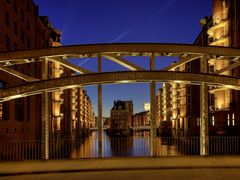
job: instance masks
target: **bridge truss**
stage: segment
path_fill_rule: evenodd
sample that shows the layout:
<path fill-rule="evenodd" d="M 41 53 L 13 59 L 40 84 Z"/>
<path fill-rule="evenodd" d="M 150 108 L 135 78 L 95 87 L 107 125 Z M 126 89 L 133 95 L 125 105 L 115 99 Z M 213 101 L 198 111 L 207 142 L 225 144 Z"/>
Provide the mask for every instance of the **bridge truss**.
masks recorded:
<path fill-rule="evenodd" d="M 222 75 L 223 73 L 239 66 L 240 50 L 235 48 L 207 46 L 201 46 L 181 44 L 148 44 L 140 43 L 138 44 L 101 44 L 87 45 L 65 46 L 43 49 L 37 49 L 20 51 L 6 52 L 0 53 L 0 70 L 10 74 L 25 81 L 24 85 L 21 85 L 0 90 L 0 102 L 2 102 L 37 94 L 42 94 L 42 131 L 43 149 L 43 158 L 48 159 L 48 136 L 49 130 L 48 126 L 49 122 L 48 109 L 48 93 L 80 86 L 97 85 L 98 87 L 98 140 L 99 157 L 102 157 L 102 84 L 113 83 L 121 83 L 126 82 L 130 83 L 143 82 L 150 82 L 150 99 L 151 107 L 150 111 L 151 129 L 151 152 L 154 157 L 156 153 L 155 151 L 156 145 L 155 141 L 156 133 L 156 111 L 155 96 L 156 82 L 172 82 L 190 84 L 196 84 L 200 86 L 200 94 L 201 98 L 200 105 L 201 116 L 200 137 L 200 151 L 201 155 L 208 155 L 208 86 L 223 88 L 240 90 L 240 79 L 235 77 L 227 76 Z M 19 64 L 32 63 L 34 62 L 42 62 L 43 66 L 42 71 L 42 79 L 36 79 L 13 69 L 11 66 Z M 62 66 L 76 72 L 76 76 L 66 77 L 61 77 L 52 79 L 48 79 L 47 74 L 47 63 L 50 62 L 57 62 Z M 75 65 L 68 61 L 74 58 L 80 61 L 84 58 L 97 58 L 98 64 L 98 71 L 94 72 Z M 161 70 L 156 70 L 155 65 L 156 56 L 166 56 L 179 57 L 179 61 Z M 200 59 L 201 73 L 178 72 L 174 69 L 196 59 Z M 102 72 L 102 58 L 108 59 L 130 70 L 129 71 L 115 72 Z M 209 73 L 208 68 L 208 61 L 212 59 L 217 60 L 227 60 L 231 62 L 229 66 L 215 72 Z M 146 69 L 125 59 L 128 56 L 140 56 L 149 57 L 150 67 Z"/>

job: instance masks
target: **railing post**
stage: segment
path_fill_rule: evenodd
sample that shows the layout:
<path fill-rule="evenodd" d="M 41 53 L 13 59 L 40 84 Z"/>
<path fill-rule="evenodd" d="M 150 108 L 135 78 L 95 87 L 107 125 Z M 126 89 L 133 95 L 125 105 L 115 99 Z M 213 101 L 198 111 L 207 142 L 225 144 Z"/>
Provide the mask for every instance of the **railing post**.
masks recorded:
<path fill-rule="evenodd" d="M 48 160 L 49 158 L 49 113 L 48 108 L 49 110 L 48 104 L 49 106 L 48 93 L 46 89 L 45 91 L 43 91 L 41 96 L 42 96 L 41 100 L 42 114 L 42 134 L 41 132 L 42 139 L 41 137 L 42 143 L 41 149 L 42 151 L 42 159 L 44 160 Z M 42 80 L 47 79 L 48 73 L 48 62 L 45 58 L 42 63 Z"/>
<path fill-rule="evenodd" d="M 200 87 L 200 155 L 203 156 L 208 156 L 209 154 L 209 140 L 208 117 L 208 88 L 207 84 L 203 82 Z M 203 73 L 207 73 L 208 71 L 208 61 L 206 56 L 202 56 L 204 57 L 201 57 L 200 64 L 201 72 Z"/>
<path fill-rule="evenodd" d="M 150 81 L 150 115 L 151 131 L 150 135 L 151 143 L 151 155 L 152 157 L 156 157 L 156 94 L 155 96 L 156 88 L 156 82 L 154 81 Z M 155 57 L 154 53 L 151 53 L 150 58 L 150 70 L 154 70 L 155 68 Z"/>
<path fill-rule="evenodd" d="M 100 82 L 98 85 L 98 158 L 102 158 L 102 85 Z M 102 63 L 101 54 L 98 54 L 98 72 L 100 73 L 102 70 Z"/>

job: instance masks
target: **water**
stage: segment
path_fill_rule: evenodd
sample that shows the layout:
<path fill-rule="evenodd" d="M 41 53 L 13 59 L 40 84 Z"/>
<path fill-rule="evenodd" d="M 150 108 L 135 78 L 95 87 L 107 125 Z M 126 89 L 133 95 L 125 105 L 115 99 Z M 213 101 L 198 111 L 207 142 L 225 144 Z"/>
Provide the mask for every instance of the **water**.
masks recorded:
<path fill-rule="evenodd" d="M 149 131 L 142 131 L 140 132 L 135 132 L 133 136 L 132 137 L 124 138 L 112 138 L 108 137 L 104 131 L 103 135 L 103 146 L 102 157 L 132 157 L 147 156 L 151 156 L 151 148 L 150 135 Z M 93 132 L 90 137 L 89 137 L 82 141 L 78 147 L 72 149 L 71 158 L 97 158 L 98 156 L 98 134 L 97 132 Z M 173 144 L 165 143 L 164 139 L 158 138 L 156 140 L 156 152 L 157 156 L 166 155 L 179 155 L 181 154 L 177 151 L 177 147 Z"/>

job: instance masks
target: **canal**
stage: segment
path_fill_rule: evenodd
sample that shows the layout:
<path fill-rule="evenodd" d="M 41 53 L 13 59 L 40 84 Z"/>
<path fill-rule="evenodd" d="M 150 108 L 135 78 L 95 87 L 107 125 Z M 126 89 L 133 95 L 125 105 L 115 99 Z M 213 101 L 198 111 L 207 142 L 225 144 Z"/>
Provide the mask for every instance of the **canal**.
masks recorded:
<path fill-rule="evenodd" d="M 107 158 L 108 157 L 134 157 L 151 156 L 150 139 L 150 135 L 149 131 L 143 131 L 139 132 L 134 132 L 133 136 L 126 138 L 111 138 L 107 135 L 105 131 L 103 134 L 103 157 Z M 81 141 L 79 145 L 72 149 L 71 154 L 71 158 L 98 158 L 98 134 L 95 130 L 89 137 Z M 157 156 L 165 156 L 180 155 L 175 144 L 162 138 L 156 138 L 156 150 Z"/>

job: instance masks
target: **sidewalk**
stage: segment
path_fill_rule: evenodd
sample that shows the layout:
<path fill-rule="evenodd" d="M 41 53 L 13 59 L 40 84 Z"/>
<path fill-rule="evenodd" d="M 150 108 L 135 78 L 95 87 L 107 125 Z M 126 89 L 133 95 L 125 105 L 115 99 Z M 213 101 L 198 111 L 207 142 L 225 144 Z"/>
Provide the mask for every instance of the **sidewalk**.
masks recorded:
<path fill-rule="evenodd" d="M 141 158 L 126 158 L 96 159 L 87 159 L 65 160 L 59 160 L 37 161 L 32 161 L 10 162 L 0 162 L 0 176 L 10 176 L 26 174 L 38 174 L 47 173 L 70 172 L 83 172 L 106 171 L 113 171 L 120 170 L 124 171 L 131 170 L 139 170 L 174 169 L 191 169 L 214 168 L 240 168 L 240 156 L 236 157 L 163 157 L 153 158 L 149 157 Z"/>

